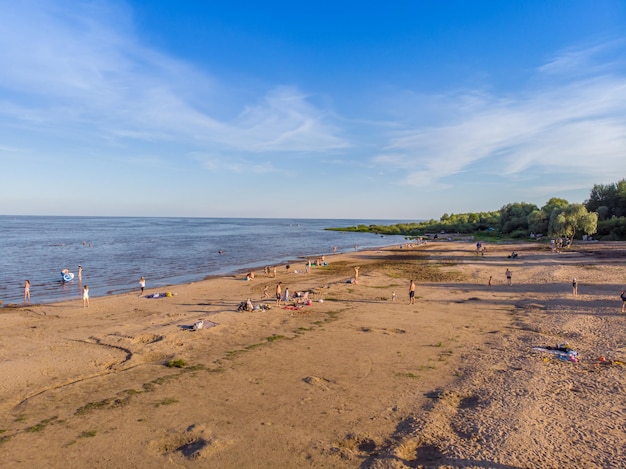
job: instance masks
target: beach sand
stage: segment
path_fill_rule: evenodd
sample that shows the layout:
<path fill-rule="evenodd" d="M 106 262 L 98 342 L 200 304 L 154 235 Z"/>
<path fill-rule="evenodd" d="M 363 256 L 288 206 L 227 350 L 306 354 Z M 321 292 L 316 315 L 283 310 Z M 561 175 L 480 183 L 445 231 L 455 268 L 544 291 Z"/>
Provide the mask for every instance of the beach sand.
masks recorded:
<path fill-rule="evenodd" d="M 626 467 L 626 333 L 626 314 L 622 314 L 619 295 L 626 282 L 626 243 L 579 243 L 559 255 L 544 244 L 487 245 L 486 256 L 476 256 L 474 242 L 436 242 L 404 249 L 398 247 L 328 256 L 329 266 L 312 268 L 310 274 L 279 271 L 276 279 L 258 272 L 252 282 L 239 275 L 168 287 L 173 297 L 149 299 L 134 293 L 92 299 L 88 309 L 80 301 L 0 309 L 0 455 L 3 467 L 96 468 L 201 467 L 230 468 L 511 468 Z M 266 311 L 236 312 L 241 300 L 274 305 L 274 299 L 260 300 L 266 284 L 272 297 L 277 280 L 292 293 L 310 290 L 311 305 L 298 310 L 275 308 Z M 534 349 L 565 343 L 578 352 L 579 362 L 564 361 L 551 351 Z M 416 305 L 409 305 L 408 290 L 411 277 L 417 282 Z M 199 318 L 206 324 L 200 331 L 189 330 Z M 360 266 L 358 284 L 346 282 Z M 573 297 L 571 281 L 578 278 L 578 297 Z M 506 285 L 505 269 L 513 271 L 511 287 Z M 507 259 L 512 250 L 519 251 L 519 259 Z"/>

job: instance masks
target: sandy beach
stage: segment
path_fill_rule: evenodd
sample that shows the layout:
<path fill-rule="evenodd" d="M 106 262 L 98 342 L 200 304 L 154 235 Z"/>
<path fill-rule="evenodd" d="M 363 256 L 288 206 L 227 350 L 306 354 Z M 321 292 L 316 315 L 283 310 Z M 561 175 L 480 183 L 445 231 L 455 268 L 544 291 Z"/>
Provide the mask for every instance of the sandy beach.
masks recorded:
<path fill-rule="evenodd" d="M 626 283 L 626 243 L 576 243 L 571 250 L 555 254 L 543 243 L 488 245 L 484 256 L 476 255 L 474 242 L 468 240 L 327 256 L 330 265 L 288 273 L 281 267 L 274 279 L 257 270 L 251 282 L 243 274 L 153 290 L 149 284 L 145 294 L 172 292 L 172 297 L 146 298 L 137 292 L 91 299 L 89 309 L 80 301 L 0 309 L 0 455 L 3 467 L 96 468 L 200 467 L 231 468 L 513 468 L 626 467 L 626 318 L 619 295 Z M 275 306 L 274 289 L 278 280 L 293 293 L 307 290 L 312 304 L 284 309 Z M 272 309 L 238 313 L 237 306 L 247 298 Z M 416 280 L 416 302 L 409 306 L 409 280 Z M 553 349 L 566 344 L 578 355 Z M 506 285 L 505 270 L 512 271 L 512 285 Z M 346 281 L 353 276 L 359 266 L 358 284 Z M 578 281 L 578 295 L 573 296 L 572 278 Z M 201 330 L 190 328 L 198 320 L 205 322 Z M 520 254 L 515 260 L 506 257 L 514 250 Z M 271 298 L 261 299 L 266 285 Z"/>

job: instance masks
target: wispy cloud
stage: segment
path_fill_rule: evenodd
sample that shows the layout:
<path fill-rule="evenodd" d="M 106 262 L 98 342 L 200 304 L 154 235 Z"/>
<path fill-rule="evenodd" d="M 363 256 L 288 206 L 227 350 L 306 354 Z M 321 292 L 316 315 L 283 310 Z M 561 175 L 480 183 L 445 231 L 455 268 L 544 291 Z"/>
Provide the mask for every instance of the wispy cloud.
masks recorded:
<path fill-rule="evenodd" d="M 289 171 L 275 167 L 271 161 L 267 160 L 260 161 L 260 162 L 244 158 L 235 158 L 225 155 L 217 153 L 192 152 L 189 156 L 200 163 L 203 168 L 213 172 L 224 171 L 241 174 L 254 174 L 258 175 L 275 174 L 290 175 Z"/>
<path fill-rule="evenodd" d="M 23 129 L 36 134 L 46 129 L 69 135 L 78 129 L 99 139 L 134 141 L 180 140 L 197 147 L 218 147 L 221 152 L 287 152 L 300 151 L 317 152 L 346 147 L 348 143 L 338 127 L 332 123 L 332 114 L 315 106 L 308 97 L 293 87 L 276 84 L 230 119 L 218 118 L 220 110 L 211 108 L 211 98 L 229 92 L 227 86 L 214 77 L 186 63 L 146 47 L 133 30 L 132 15 L 122 3 L 99 1 L 73 3 L 70 9 L 54 2 L 27 0 L 21 2 L 11 2 L 3 7 L 3 26 L 0 30 L 0 62 L 4 65 L 0 78 L 0 100 L 8 104 L 0 109 L 0 119 L 18 122 Z"/>
<path fill-rule="evenodd" d="M 623 39 L 613 39 L 584 47 L 570 48 L 551 58 L 544 64 L 538 68 L 538 73 L 549 75 L 580 74 L 593 74 L 602 73 L 611 67 L 616 65 L 613 59 L 615 51 L 623 48 L 624 44 Z"/>
<path fill-rule="evenodd" d="M 440 184 L 450 177 L 463 172 L 471 172 L 478 164 L 482 172 L 513 177 L 538 169 L 545 175 L 556 177 L 565 173 L 585 175 L 585 181 L 592 177 L 599 181 L 610 180 L 626 170 L 626 75 L 620 73 L 619 67 L 612 67 L 612 73 L 607 73 L 606 67 L 598 67 L 603 73 L 590 76 L 574 78 L 568 75 L 555 82 L 554 77 L 533 84 L 515 94 L 509 93 L 504 96 L 482 92 L 469 92 L 466 97 L 455 95 L 446 100 L 440 97 L 444 108 L 454 109 L 441 124 L 434 126 L 412 126 L 407 122 L 404 130 L 394 133 L 386 150 L 373 160 L 378 164 L 409 171 L 403 179 L 404 184 L 423 185 Z M 567 52 L 560 63 L 568 63 L 569 70 L 577 65 L 588 67 L 598 52 L 608 53 L 609 45 L 579 52 L 577 59 Z M 556 71 L 560 59 L 556 57 L 548 68 L 552 74 Z M 612 52 L 622 42 L 611 43 Z M 466 105 L 454 107 L 459 102 Z"/>

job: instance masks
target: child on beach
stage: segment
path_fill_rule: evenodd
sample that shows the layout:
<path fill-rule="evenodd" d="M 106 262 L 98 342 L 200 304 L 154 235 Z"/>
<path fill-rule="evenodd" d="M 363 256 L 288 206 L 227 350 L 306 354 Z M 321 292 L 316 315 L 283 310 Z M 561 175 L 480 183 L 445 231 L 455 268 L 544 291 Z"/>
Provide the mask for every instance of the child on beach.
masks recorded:
<path fill-rule="evenodd" d="M 89 307 L 89 290 L 88 285 L 85 285 L 83 291 L 83 307 Z"/>
<path fill-rule="evenodd" d="M 145 286 L 146 285 L 145 278 L 142 276 L 139 281 L 140 288 L 141 292 L 140 294 L 141 296 L 144 292 Z"/>

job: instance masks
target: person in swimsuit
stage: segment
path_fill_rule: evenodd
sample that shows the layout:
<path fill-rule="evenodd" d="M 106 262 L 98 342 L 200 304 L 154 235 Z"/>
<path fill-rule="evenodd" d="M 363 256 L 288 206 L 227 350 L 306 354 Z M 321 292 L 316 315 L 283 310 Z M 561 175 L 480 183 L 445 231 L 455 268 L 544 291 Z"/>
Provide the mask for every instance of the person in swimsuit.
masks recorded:
<path fill-rule="evenodd" d="M 88 285 L 85 285 L 83 291 L 83 307 L 89 307 L 89 290 Z"/>
<path fill-rule="evenodd" d="M 24 291 L 24 301 L 25 305 L 26 303 L 30 304 L 30 282 L 29 280 L 25 280 Z"/>
<path fill-rule="evenodd" d="M 415 302 L 415 293 L 416 287 L 415 283 L 413 279 L 410 280 L 409 299 L 409 304 L 414 304 Z"/>
<path fill-rule="evenodd" d="M 282 282 L 278 282 L 278 283 L 276 286 L 275 297 L 276 295 L 276 306 L 280 306 L 280 302 L 282 297 L 282 286 L 281 288 Z"/>
<path fill-rule="evenodd" d="M 573 291 L 573 295 L 576 296 L 577 296 L 577 291 L 578 293 L 577 286 L 577 282 L 576 278 L 573 278 L 572 285 Z"/>

